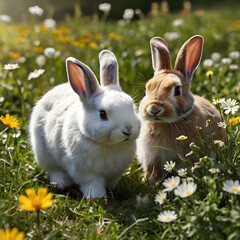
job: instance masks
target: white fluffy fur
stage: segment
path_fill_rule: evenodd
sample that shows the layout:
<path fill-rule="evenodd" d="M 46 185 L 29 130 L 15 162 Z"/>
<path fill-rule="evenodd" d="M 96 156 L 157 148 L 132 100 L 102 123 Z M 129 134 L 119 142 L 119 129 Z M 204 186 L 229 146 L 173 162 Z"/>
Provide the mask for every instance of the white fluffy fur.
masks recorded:
<path fill-rule="evenodd" d="M 98 91 L 84 101 L 80 100 L 84 97 L 76 94 L 68 83 L 57 86 L 48 92 L 39 100 L 34 108 L 30 122 L 30 138 L 32 147 L 36 160 L 40 167 L 48 172 L 50 176 L 50 181 L 57 182 L 59 188 L 63 188 L 75 183 L 79 185 L 84 197 L 102 198 L 107 196 L 105 187 L 114 187 L 118 179 L 129 165 L 135 155 L 136 139 L 139 133 L 140 123 L 135 113 L 132 97 L 121 91 L 119 84 L 114 82 L 106 86 L 99 87 Z M 99 110 L 103 109 L 107 112 L 108 120 L 102 120 L 99 115 Z M 82 71 L 87 71 L 85 65 L 72 58 L 68 61 L 74 61 L 77 65 L 82 66 Z M 128 136 L 122 132 L 129 132 L 132 133 Z M 104 55 L 108 55 L 109 51 L 104 51 Z M 71 81 L 70 76 L 68 75 L 70 83 Z"/>

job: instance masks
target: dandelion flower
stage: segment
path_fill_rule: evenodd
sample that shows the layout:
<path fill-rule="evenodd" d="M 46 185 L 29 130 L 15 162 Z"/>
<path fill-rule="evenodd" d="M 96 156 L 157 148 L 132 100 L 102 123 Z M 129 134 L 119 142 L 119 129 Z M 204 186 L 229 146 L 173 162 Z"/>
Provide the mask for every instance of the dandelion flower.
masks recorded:
<path fill-rule="evenodd" d="M 239 69 L 239 65 L 235 64 L 230 64 L 229 67 L 229 69 L 235 71 Z"/>
<path fill-rule="evenodd" d="M 15 228 L 3 230 L 4 229 L 0 229 L 0 239 L 3 240 L 20 240 L 24 239 L 25 235 L 24 232 L 19 231 L 16 227 Z"/>
<path fill-rule="evenodd" d="M 158 215 L 157 220 L 161 222 L 168 222 L 175 221 L 177 218 L 178 217 L 175 211 L 167 210 L 163 212 Z"/>
<path fill-rule="evenodd" d="M 164 170 L 170 172 L 171 172 L 174 167 L 176 163 L 172 161 L 168 162 L 167 160 L 166 163 L 164 166 Z"/>
<path fill-rule="evenodd" d="M 213 71 L 207 71 L 206 76 L 208 77 L 212 77 L 213 75 Z"/>
<path fill-rule="evenodd" d="M 176 139 L 180 141 L 181 141 L 185 140 L 189 137 L 182 135 L 176 138 Z"/>
<path fill-rule="evenodd" d="M 183 176 L 187 174 L 187 168 L 182 168 L 178 170 L 178 174 L 179 176 Z"/>
<path fill-rule="evenodd" d="M 44 51 L 44 55 L 49 58 L 54 58 L 56 53 L 56 49 L 52 47 L 47 47 L 49 48 L 45 48 Z"/>
<path fill-rule="evenodd" d="M 46 28 L 51 29 L 55 28 L 56 24 L 56 21 L 54 19 L 48 18 L 49 19 L 45 19 L 43 23 L 43 24 Z"/>
<path fill-rule="evenodd" d="M 45 70 L 43 69 L 37 69 L 35 70 L 28 75 L 28 80 L 31 80 L 33 78 L 37 78 L 45 72 Z"/>
<path fill-rule="evenodd" d="M 222 64 L 226 65 L 230 65 L 232 61 L 232 59 L 230 58 L 222 58 L 221 61 Z"/>
<path fill-rule="evenodd" d="M 163 204 L 166 198 L 166 193 L 162 191 L 159 191 L 155 198 L 155 202 L 158 202 L 161 206 Z"/>
<path fill-rule="evenodd" d="M 209 171 L 212 175 L 213 174 L 220 172 L 221 171 L 217 168 L 210 168 Z"/>
<path fill-rule="evenodd" d="M 182 198 L 185 198 L 190 196 L 195 192 L 197 188 L 197 184 L 196 184 L 193 182 L 183 182 L 182 184 L 177 187 L 174 191 L 174 193 L 177 197 L 178 196 Z"/>
<path fill-rule="evenodd" d="M 13 70 L 19 68 L 19 65 L 17 64 L 5 64 L 3 68 L 3 69 L 8 70 Z"/>
<path fill-rule="evenodd" d="M 225 101 L 223 101 L 221 102 L 222 108 L 226 111 L 224 112 L 227 116 L 229 113 L 234 114 L 235 114 L 236 110 L 237 112 L 239 108 L 238 102 L 236 100 L 232 99 L 228 99 Z"/>
<path fill-rule="evenodd" d="M 163 185 L 165 188 L 163 191 L 165 192 L 166 191 L 171 191 L 178 186 L 180 182 L 180 178 L 177 176 L 176 177 L 172 176 L 171 178 L 168 178 L 164 180 Z"/>
<path fill-rule="evenodd" d="M 228 180 L 224 183 L 223 188 L 223 190 L 229 193 L 237 194 L 240 195 L 240 185 L 238 180 L 234 181 L 232 180 Z"/>
<path fill-rule="evenodd" d="M 35 211 L 48 208 L 49 207 L 53 205 L 54 201 L 52 200 L 51 199 L 53 195 L 52 193 L 47 193 L 47 189 L 42 187 L 41 186 L 38 190 L 37 195 L 36 192 L 32 189 L 27 189 L 26 192 L 27 196 L 23 195 L 20 195 L 18 199 L 21 204 L 20 207 L 20 209 L 30 211 Z"/>
<path fill-rule="evenodd" d="M 238 51 L 233 51 L 229 53 L 229 57 L 232 59 L 236 59 L 240 58 L 240 52 Z"/>
<path fill-rule="evenodd" d="M 218 62 L 221 58 L 221 54 L 217 52 L 213 52 L 211 55 L 211 59 L 215 62 Z"/>
<path fill-rule="evenodd" d="M 3 124 L 11 128 L 15 128 L 15 129 L 19 127 L 19 120 L 18 120 L 11 115 L 7 114 L 6 113 L 5 117 L 1 116 L 0 119 L 1 120 Z"/>

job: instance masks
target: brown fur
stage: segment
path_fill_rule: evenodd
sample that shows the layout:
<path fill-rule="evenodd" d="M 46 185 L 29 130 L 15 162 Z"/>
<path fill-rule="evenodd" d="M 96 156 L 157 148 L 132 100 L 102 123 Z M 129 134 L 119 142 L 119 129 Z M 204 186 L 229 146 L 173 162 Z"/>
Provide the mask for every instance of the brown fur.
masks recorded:
<path fill-rule="evenodd" d="M 209 101 L 200 96 L 194 95 L 190 92 L 190 82 L 193 73 L 197 67 L 201 57 L 202 45 L 203 39 L 199 36 L 194 36 L 185 43 L 180 50 L 175 65 L 175 70 L 171 70 L 171 66 L 167 63 L 168 69 L 160 67 L 165 66 L 162 62 L 170 57 L 166 57 L 166 44 L 163 46 L 163 39 L 156 38 L 150 41 L 154 43 L 154 49 L 152 46 L 152 56 L 159 55 L 159 62 L 153 62 L 154 69 L 159 66 L 158 70 L 146 85 L 146 95 L 142 100 L 140 104 L 139 110 L 143 120 L 138 143 L 138 148 L 137 152 L 139 161 L 142 165 L 151 184 L 155 184 L 156 182 L 160 181 L 163 176 L 163 167 L 166 161 L 175 161 L 177 168 L 182 167 L 183 163 L 179 158 L 177 154 L 184 156 L 190 151 L 189 144 L 193 142 L 201 148 L 201 143 L 195 126 L 201 127 L 201 132 L 209 145 L 213 139 L 225 141 L 225 131 L 217 125 L 222 120 L 219 112 Z M 182 93 L 178 96 L 173 95 L 176 86 L 180 86 Z M 189 137 L 183 141 L 175 140 L 181 135 Z M 211 120 L 211 129 L 207 124 L 207 120 Z M 154 148 L 158 146 L 169 149 L 170 151 L 160 148 Z M 165 53 L 161 57 L 161 52 Z M 158 47 L 158 53 L 155 52 Z M 159 45 L 156 44 L 159 40 Z M 156 56 L 153 60 L 156 61 Z M 193 161 L 197 160 L 192 158 Z"/>

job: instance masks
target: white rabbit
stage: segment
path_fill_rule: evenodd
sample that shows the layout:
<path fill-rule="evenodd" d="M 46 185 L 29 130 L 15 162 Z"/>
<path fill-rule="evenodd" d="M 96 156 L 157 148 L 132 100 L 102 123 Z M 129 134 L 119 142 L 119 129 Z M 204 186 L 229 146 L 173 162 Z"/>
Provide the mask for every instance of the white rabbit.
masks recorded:
<path fill-rule="evenodd" d="M 99 55 L 101 87 L 94 74 L 89 67 L 77 60 L 71 57 L 67 58 L 66 63 L 67 72 L 69 83 L 65 83 L 55 87 L 44 95 L 37 103 L 33 110 L 29 128 L 31 145 L 37 161 L 38 165 L 49 173 L 51 182 L 57 182 L 57 186 L 61 189 L 70 186 L 73 182 L 79 185 L 84 197 L 101 198 L 106 198 L 106 187 L 113 188 L 118 178 L 122 175 L 133 159 L 136 151 L 136 139 L 138 136 L 140 128 L 140 122 L 136 114 L 132 98 L 120 89 L 118 77 L 118 64 L 114 54 L 104 49 Z"/>

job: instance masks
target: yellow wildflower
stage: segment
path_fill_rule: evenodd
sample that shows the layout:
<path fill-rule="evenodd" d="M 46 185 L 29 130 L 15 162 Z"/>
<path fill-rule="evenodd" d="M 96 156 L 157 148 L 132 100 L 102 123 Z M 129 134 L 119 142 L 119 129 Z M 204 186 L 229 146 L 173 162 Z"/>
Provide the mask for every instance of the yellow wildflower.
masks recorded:
<path fill-rule="evenodd" d="M 89 45 L 90 47 L 95 49 L 96 47 L 97 49 L 97 44 L 94 42 L 90 42 Z"/>
<path fill-rule="evenodd" d="M 35 49 L 36 53 L 43 53 L 44 52 L 44 48 L 40 47 L 36 47 Z"/>
<path fill-rule="evenodd" d="M 10 59 L 15 60 L 19 59 L 21 56 L 19 54 L 15 53 L 14 53 L 10 55 Z"/>
<path fill-rule="evenodd" d="M 21 204 L 20 207 L 20 209 L 30 211 L 38 211 L 42 209 L 45 209 L 53 205 L 54 201 L 52 200 L 51 199 L 53 195 L 52 193 L 47 193 L 47 189 L 46 188 L 40 187 L 38 190 L 37 195 L 36 192 L 35 193 L 34 189 L 27 189 L 26 192 L 27 196 L 23 195 L 20 195 L 18 199 Z"/>
<path fill-rule="evenodd" d="M 12 116 L 8 114 L 7 113 L 5 117 L 1 116 L 0 119 L 3 123 L 5 125 L 11 128 L 18 128 L 19 126 L 19 120 L 18 120 Z"/>
<path fill-rule="evenodd" d="M 236 125 L 240 123 L 240 117 L 235 117 L 237 118 L 230 118 L 229 120 L 229 124 L 232 125 Z"/>
<path fill-rule="evenodd" d="M 12 228 L 14 229 L 5 229 L 7 230 L 0 229 L 0 240 L 20 240 L 24 239 L 25 234 L 23 233 L 25 232 L 21 232 L 16 228 Z"/>
<path fill-rule="evenodd" d="M 208 77 L 212 77 L 213 75 L 213 71 L 207 71 L 206 76 Z"/>

